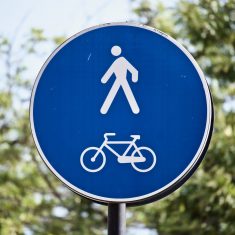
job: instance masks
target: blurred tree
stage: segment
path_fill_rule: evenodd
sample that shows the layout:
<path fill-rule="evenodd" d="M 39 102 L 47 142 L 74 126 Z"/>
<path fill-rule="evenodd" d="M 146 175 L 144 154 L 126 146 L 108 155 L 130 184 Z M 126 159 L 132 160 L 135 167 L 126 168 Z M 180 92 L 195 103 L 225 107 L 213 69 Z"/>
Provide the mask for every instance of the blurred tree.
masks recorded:
<path fill-rule="evenodd" d="M 1 81 L 0 88 L 0 234 L 5 235 L 28 234 L 82 234 L 87 235 L 94 234 L 103 234 L 106 218 L 103 207 L 95 205 L 89 201 L 81 198 L 70 191 L 52 174 L 48 170 L 38 155 L 31 137 L 28 111 L 29 101 L 32 85 L 31 83 L 32 79 L 28 79 L 28 67 L 33 64 L 34 59 L 42 54 L 42 49 L 46 45 L 51 44 L 54 48 L 56 43 L 60 43 L 65 39 L 62 37 L 57 37 L 50 40 L 45 38 L 42 30 L 36 29 L 32 29 L 30 35 L 26 41 L 20 46 L 18 51 L 14 50 L 15 43 L 13 38 L 11 41 L 6 38 L 0 37 L 0 62 L 1 72 L 0 77 Z"/>
<path fill-rule="evenodd" d="M 176 2 L 174 7 L 166 8 L 163 4 L 153 5 L 152 2 L 145 1 L 141 1 L 135 11 L 141 22 L 157 28 L 173 36 L 187 48 L 197 61 L 203 70 L 210 85 L 214 102 L 215 114 L 215 123 L 213 136 L 211 144 L 205 160 L 190 180 L 181 188 L 166 198 L 155 203 L 133 209 L 133 216 L 132 221 L 143 223 L 152 228 L 156 228 L 160 235 L 186 234 L 197 235 L 211 235 L 218 234 L 222 235 L 235 234 L 235 123 L 235 8 L 235 0 L 197 0 L 188 1 L 180 0 Z"/>

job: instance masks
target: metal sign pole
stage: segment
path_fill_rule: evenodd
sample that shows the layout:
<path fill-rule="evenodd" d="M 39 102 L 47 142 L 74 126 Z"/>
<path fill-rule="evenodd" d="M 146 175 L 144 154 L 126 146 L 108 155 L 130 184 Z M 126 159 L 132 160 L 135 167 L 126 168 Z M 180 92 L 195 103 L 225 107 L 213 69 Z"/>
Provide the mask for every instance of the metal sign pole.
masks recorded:
<path fill-rule="evenodd" d="M 125 235 L 126 225 L 126 204 L 124 203 L 118 203 L 112 204 L 114 203 L 109 203 L 108 206 L 108 235 Z"/>

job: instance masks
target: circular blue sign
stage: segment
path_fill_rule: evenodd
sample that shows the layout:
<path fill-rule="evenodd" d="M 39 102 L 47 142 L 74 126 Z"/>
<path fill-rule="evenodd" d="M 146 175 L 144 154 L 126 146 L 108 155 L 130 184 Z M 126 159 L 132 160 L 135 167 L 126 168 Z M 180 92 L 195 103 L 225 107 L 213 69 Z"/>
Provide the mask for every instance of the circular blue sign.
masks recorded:
<path fill-rule="evenodd" d="M 212 128 L 212 102 L 207 84 L 199 67 L 192 57 L 182 46 L 169 36 L 152 28 L 126 23 L 115 23 L 90 28 L 77 34 L 69 39 L 53 52 L 42 68 L 38 76 L 33 89 L 30 111 L 31 126 L 34 139 L 39 152 L 44 161 L 54 174 L 71 189 L 81 195 L 99 202 L 122 202 L 135 204 L 148 202 L 165 196 L 177 188 L 186 181 L 199 164 L 208 146 Z"/>

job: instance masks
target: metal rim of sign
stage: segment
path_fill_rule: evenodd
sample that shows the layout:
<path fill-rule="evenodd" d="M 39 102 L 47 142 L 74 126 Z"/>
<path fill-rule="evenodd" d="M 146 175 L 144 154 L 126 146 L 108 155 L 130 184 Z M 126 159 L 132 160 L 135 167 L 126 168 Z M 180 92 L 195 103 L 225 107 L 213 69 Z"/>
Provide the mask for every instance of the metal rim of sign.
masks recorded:
<path fill-rule="evenodd" d="M 76 193 L 92 200 L 98 202 L 105 204 L 110 203 L 126 203 L 129 205 L 140 205 L 148 203 L 162 198 L 168 195 L 174 191 L 182 185 L 194 172 L 197 168 L 201 162 L 204 156 L 209 145 L 212 133 L 213 125 L 213 106 L 210 92 L 205 78 L 202 71 L 197 63 L 190 53 L 179 43 L 173 38 L 157 29 L 148 26 L 135 23 L 123 22 L 117 22 L 111 23 L 103 24 L 91 27 L 81 31 L 67 39 L 66 41 L 56 48 L 43 65 L 38 74 L 35 82 L 33 88 L 30 101 L 30 122 L 31 130 L 35 144 L 40 155 L 42 159 L 55 176 L 65 184 L 69 188 Z M 73 185 L 65 179 L 55 170 L 47 159 L 42 150 L 38 141 L 34 126 L 33 110 L 34 104 L 34 99 L 38 84 L 40 80 L 41 76 L 53 57 L 66 45 L 74 39 L 88 32 L 93 30 L 112 26 L 128 26 L 135 27 L 151 31 L 163 37 L 168 40 L 180 49 L 184 53 L 194 66 L 201 80 L 205 94 L 206 98 L 207 108 L 207 116 L 206 125 L 203 137 L 200 145 L 195 155 L 190 163 L 185 170 L 172 181 L 163 187 L 155 191 L 148 194 L 136 197 L 128 198 L 108 198 L 95 195 L 82 190 Z"/>

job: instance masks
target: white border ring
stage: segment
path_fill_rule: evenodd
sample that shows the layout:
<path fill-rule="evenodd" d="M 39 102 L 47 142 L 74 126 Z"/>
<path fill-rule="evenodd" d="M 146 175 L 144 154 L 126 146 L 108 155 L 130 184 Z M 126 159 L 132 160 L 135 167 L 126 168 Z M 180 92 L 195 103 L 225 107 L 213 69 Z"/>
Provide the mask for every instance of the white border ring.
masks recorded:
<path fill-rule="evenodd" d="M 139 205 L 147 203 L 161 198 L 166 196 L 182 185 L 191 175 L 195 171 L 202 159 L 205 154 L 205 152 L 208 147 L 212 132 L 213 124 L 213 109 L 212 102 L 209 89 L 205 78 L 204 77 L 203 73 L 197 63 L 188 51 L 180 44 L 177 41 L 166 34 L 154 28 L 147 26 L 134 23 L 122 22 L 115 23 L 104 24 L 88 28 L 74 35 L 68 39 L 62 44 L 57 48 L 56 48 L 46 61 L 42 67 L 38 75 L 34 84 L 30 101 L 30 119 L 31 129 L 34 141 L 38 151 L 41 157 L 46 164 L 55 176 L 59 179 L 68 187 L 73 191 L 78 194 L 85 197 L 98 202 L 106 204 L 111 202 L 116 203 L 127 203 L 130 205 Z M 41 76 L 47 66 L 51 60 L 57 53 L 61 49 L 71 41 L 77 37 L 88 32 L 98 28 L 110 27 L 111 26 L 130 26 L 140 28 L 154 32 L 159 35 L 165 38 L 177 46 L 188 58 L 192 63 L 197 71 L 201 80 L 205 92 L 207 107 L 207 115 L 206 126 L 204 134 L 200 145 L 195 155 L 190 163 L 182 173 L 172 181 L 163 187 L 155 191 L 150 193 L 143 196 L 134 197 L 130 198 L 110 198 L 98 196 L 87 192 L 80 189 L 73 185 L 61 176 L 52 166 L 47 159 L 42 150 L 38 141 L 34 126 L 33 112 L 34 102 L 35 93 Z"/>

